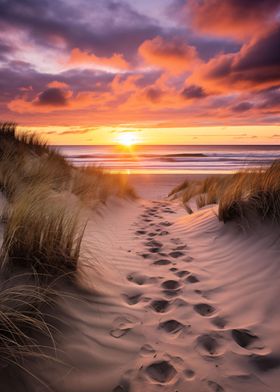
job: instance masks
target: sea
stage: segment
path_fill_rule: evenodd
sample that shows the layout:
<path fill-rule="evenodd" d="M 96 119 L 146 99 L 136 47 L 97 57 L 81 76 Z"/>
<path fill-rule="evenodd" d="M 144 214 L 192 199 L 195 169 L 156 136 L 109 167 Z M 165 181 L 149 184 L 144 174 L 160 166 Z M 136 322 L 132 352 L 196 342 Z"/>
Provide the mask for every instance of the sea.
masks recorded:
<path fill-rule="evenodd" d="M 264 167 L 270 165 L 273 160 L 280 159 L 280 145 L 188 145 L 150 145 L 148 146 L 140 145 L 127 148 L 119 146 L 98 145 L 86 146 L 71 146 L 57 146 L 58 150 L 72 163 L 77 166 L 82 166 L 95 165 L 114 173 L 139 174 L 225 174 L 235 172 L 239 170 L 257 167 Z"/>

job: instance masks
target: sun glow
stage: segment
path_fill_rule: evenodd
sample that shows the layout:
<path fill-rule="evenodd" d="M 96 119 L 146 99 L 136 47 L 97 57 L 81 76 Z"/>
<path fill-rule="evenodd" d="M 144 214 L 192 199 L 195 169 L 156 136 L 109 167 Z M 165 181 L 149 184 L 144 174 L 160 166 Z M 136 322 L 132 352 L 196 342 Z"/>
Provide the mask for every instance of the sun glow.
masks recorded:
<path fill-rule="evenodd" d="M 117 138 L 117 142 L 121 145 L 128 147 L 130 147 L 136 144 L 137 142 L 137 138 L 134 132 L 123 132 L 119 134 Z"/>

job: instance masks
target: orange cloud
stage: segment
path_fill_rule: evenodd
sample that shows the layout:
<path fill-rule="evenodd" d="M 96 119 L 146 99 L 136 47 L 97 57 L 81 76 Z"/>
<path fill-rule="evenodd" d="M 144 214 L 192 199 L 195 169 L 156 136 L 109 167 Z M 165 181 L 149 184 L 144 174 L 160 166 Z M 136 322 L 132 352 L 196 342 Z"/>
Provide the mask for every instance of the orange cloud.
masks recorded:
<path fill-rule="evenodd" d="M 69 85 L 66 83 L 57 81 L 53 81 L 47 84 L 47 86 L 51 88 L 58 88 L 65 89 L 69 88 Z"/>
<path fill-rule="evenodd" d="M 138 50 L 140 56 L 144 59 L 147 64 L 160 68 L 165 69 L 174 74 L 179 74 L 187 71 L 191 69 L 198 60 L 197 53 L 195 48 L 186 44 L 179 39 L 167 40 L 159 36 L 151 40 L 147 40 L 142 43 Z"/>
<path fill-rule="evenodd" d="M 137 88 L 136 82 L 140 79 L 141 79 L 142 75 L 136 74 L 138 75 L 130 75 L 122 80 L 121 75 L 116 75 L 113 80 L 111 84 L 112 91 L 117 94 L 128 93 L 136 90 Z"/>
<path fill-rule="evenodd" d="M 262 31 L 269 26 L 277 14 L 277 9 L 279 9 L 279 0 L 254 0 L 250 1 L 238 0 L 209 0 L 205 1 L 193 0 L 188 0 L 184 8 L 185 13 L 190 15 L 190 19 L 195 27 L 199 28 L 200 31 L 213 33 L 213 34 L 221 36 L 228 36 L 242 39 L 259 33 L 259 28 Z"/>
<path fill-rule="evenodd" d="M 77 93 L 75 96 L 70 89 L 66 90 L 52 87 L 48 87 L 48 88 L 36 96 L 34 100 L 29 100 L 26 96 L 22 96 L 15 99 L 8 103 L 8 107 L 11 111 L 22 114 L 27 113 L 47 113 L 65 110 L 70 111 L 84 109 L 97 106 L 99 110 L 103 110 L 108 109 L 108 105 L 114 100 L 111 93 L 105 92 L 101 93 L 88 91 Z"/>
<path fill-rule="evenodd" d="M 122 54 L 114 54 L 110 57 L 99 57 L 94 54 L 88 53 L 89 52 L 84 52 L 77 48 L 76 48 L 71 51 L 70 59 L 69 57 L 68 64 L 71 65 L 84 65 L 99 66 L 112 69 L 127 70 L 130 68 L 129 64 L 124 58 Z"/>
<path fill-rule="evenodd" d="M 279 52 L 280 28 L 280 24 L 263 35 L 258 37 L 243 45 L 240 51 L 236 53 L 218 55 L 207 62 L 198 67 L 188 79 L 188 83 L 200 84 L 205 88 L 213 93 L 230 92 L 250 89 L 252 91 L 272 87 L 280 83 Z"/>

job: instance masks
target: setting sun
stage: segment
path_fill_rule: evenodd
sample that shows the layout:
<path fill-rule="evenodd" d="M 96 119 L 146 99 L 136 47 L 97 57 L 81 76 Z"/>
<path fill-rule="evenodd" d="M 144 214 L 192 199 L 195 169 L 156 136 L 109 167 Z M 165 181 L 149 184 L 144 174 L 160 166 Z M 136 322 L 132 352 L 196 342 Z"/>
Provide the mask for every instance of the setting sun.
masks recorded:
<path fill-rule="evenodd" d="M 134 132 L 123 132 L 118 135 L 117 140 L 118 143 L 124 146 L 129 147 L 137 143 L 137 138 Z"/>

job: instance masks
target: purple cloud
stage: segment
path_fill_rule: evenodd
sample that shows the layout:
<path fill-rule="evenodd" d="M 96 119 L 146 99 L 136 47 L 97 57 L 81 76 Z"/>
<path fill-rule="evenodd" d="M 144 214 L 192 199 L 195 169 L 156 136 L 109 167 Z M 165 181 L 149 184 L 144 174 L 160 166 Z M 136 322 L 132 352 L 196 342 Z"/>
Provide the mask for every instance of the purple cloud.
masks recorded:
<path fill-rule="evenodd" d="M 40 94 L 39 93 L 38 99 L 36 104 L 44 106 L 44 105 L 57 106 L 66 106 L 67 104 L 67 94 L 62 89 L 58 88 L 48 88 Z"/>

